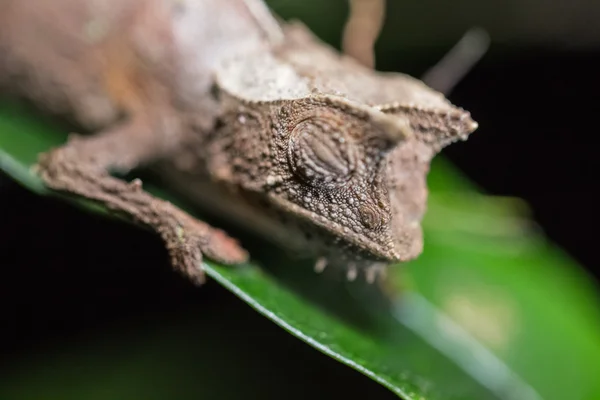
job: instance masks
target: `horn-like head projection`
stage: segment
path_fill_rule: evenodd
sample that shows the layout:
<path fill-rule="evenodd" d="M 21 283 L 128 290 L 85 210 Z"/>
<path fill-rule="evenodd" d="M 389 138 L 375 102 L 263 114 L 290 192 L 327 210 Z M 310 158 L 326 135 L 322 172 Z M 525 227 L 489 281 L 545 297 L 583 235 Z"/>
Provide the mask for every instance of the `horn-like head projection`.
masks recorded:
<path fill-rule="evenodd" d="M 416 257 L 422 249 L 421 220 L 424 214 L 427 194 L 426 176 L 431 158 L 445 145 L 459 138 L 464 138 L 477 127 L 468 113 L 451 105 L 443 96 L 416 80 L 405 75 L 375 73 L 336 53 L 318 42 L 301 26 L 293 25 L 286 28 L 287 42 L 275 55 L 246 56 L 243 63 L 235 62 L 224 65 L 217 77 L 223 108 L 223 123 L 210 142 L 212 154 L 218 154 L 209 167 L 215 178 L 243 190 L 242 197 L 272 221 L 268 235 L 286 246 L 355 268 L 365 267 L 373 263 L 402 261 Z"/>

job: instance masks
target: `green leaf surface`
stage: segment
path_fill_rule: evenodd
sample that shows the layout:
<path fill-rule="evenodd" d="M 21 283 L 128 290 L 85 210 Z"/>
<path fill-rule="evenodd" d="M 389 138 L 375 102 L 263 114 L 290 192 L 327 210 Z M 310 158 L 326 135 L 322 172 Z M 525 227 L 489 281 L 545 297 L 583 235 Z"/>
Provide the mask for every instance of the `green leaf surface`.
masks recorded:
<path fill-rule="evenodd" d="M 439 157 L 435 162 L 429 180 L 431 191 L 428 214 L 424 222 L 426 243 L 423 255 L 411 263 L 390 268 L 390 283 L 403 289 L 382 291 L 359 283 L 348 283 L 333 276 L 317 276 L 305 262 L 285 258 L 269 248 L 258 249 L 253 255 L 254 263 L 234 268 L 227 268 L 208 262 L 205 266 L 207 274 L 267 318 L 320 351 L 368 376 L 405 399 L 496 399 L 525 400 L 552 399 L 591 400 L 600 398 L 600 320 L 597 308 L 598 296 L 588 279 L 574 262 L 542 237 L 528 219 L 527 208 L 518 199 L 496 198 L 482 194 L 444 160 Z M 38 153 L 65 142 L 64 129 L 15 103 L 0 102 L 0 169 L 35 193 L 50 195 L 30 169 Z M 177 202 L 177 198 L 165 187 L 157 187 L 154 192 Z M 103 367 L 93 372 L 98 376 L 112 369 Z M 15 385 L 11 390 L 16 399 L 20 394 Z M 129 393 L 123 388 L 121 397 Z M 170 368 L 185 368 L 176 364 Z M 93 398 L 83 394 L 78 398 Z"/>

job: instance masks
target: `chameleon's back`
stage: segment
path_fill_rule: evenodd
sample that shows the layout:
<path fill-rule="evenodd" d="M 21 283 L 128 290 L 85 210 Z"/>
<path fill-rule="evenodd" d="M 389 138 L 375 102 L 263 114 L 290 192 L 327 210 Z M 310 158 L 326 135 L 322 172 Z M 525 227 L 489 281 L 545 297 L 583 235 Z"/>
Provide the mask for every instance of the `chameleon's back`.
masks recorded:
<path fill-rule="evenodd" d="M 86 129 L 99 129 L 111 124 L 122 115 L 144 111 L 149 103 L 186 105 L 196 107 L 212 107 L 203 101 L 211 82 L 212 70 L 224 56 L 259 45 L 265 41 L 261 30 L 247 6 L 247 0 L 125 0 L 1 0 L 0 5 L 0 85 L 4 92 L 8 89 L 32 100 L 39 106 L 51 112 L 67 115 Z"/>

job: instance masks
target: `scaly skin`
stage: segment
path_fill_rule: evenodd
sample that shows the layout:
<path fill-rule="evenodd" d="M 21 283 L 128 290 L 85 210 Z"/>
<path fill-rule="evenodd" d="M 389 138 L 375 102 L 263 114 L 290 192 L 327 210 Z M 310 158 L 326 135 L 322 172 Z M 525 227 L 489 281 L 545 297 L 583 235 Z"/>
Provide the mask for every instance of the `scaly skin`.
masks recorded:
<path fill-rule="evenodd" d="M 466 137 L 477 127 L 467 112 L 450 104 L 444 97 L 417 80 L 401 74 L 380 74 L 329 48 L 298 23 L 279 25 L 259 0 L 77 0 L 37 1 L 3 0 L 0 12 L 0 84 L 52 112 L 68 116 L 94 135 L 78 138 L 40 157 L 37 170 L 49 187 L 97 201 L 155 230 L 162 237 L 171 254 L 174 266 L 197 282 L 202 282 L 201 254 L 225 263 L 242 263 L 248 256 L 232 238 L 143 191 L 138 181 L 129 184 L 109 175 L 110 171 L 124 172 L 150 163 L 190 197 L 252 228 L 283 246 L 317 259 L 317 270 L 329 265 L 345 268 L 351 280 L 363 271 L 370 281 L 383 265 L 416 257 L 422 250 L 421 220 L 425 211 L 427 194 L 425 177 L 432 157 L 445 145 Z"/>

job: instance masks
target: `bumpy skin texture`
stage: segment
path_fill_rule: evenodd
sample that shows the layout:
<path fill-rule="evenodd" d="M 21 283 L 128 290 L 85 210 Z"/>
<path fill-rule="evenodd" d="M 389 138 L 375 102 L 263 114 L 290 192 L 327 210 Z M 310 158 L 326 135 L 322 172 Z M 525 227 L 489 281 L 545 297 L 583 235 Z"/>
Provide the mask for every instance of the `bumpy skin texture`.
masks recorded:
<path fill-rule="evenodd" d="M 216 85 L 221 106 L 220 125 L 198 148 L 199 165 L 207 169 L 214 183 L 230 188 L 223 196 L 232 196 L 236 204 L 246 203 L 250 205 L 238 218 L 245 218 L 265 235 L 302 254 L 318 257 L 317 270 L 331 264 L 346 269 L 351 279 L 363 270 L 371 280 L 373 267 L 414 258 L 422 251 L 421 221 L 425 211 L 427 194 L 426 177 L 431 159 L 443 147 L 456 140 L 465 139 L 477 126 L 467 112 L 450 104 L 444 97 L 417 80 L 406 75 L 377 73 L 338 53 L 324 45 L 299 23 L 284 25 L 285 44 L 267 53 L 246 54 L 241 58 L 228 59 L 216 73 Z M 251 215 L 261 215 L 258 222 Z M 182 182 L 195 180 L 189 177 Z"/>
<path fill-rule="evenodd" d="M 170 205 L 145 193 L 137 182 L 129 184 L 108 175 L 108 171 L 125 171 L 160 160 L 155 169 L 190 196 L 290 249 L 318 259 L 317 270 L 331 264 L 348 270 L 350 280 L 363 270 L 370 281 L 379 266 L 416 257 L 422 249 L 421 220 L 424 214 L 427 194 L 425 178 L 431 158 L 446 144 L 470 134 L 476 127 L 468 113 L 451 105 L 444 97 L 406 75 L 377 73 L 324 45 L 299 23 L 285 24 L 280 29 L 260 0 L 64 0 L 28 2 L 5 0 L 0 6 L 0 83 L 53 112 L 69 115 L 86 128 L 99 131 L 89 138 L 79 138 L 41 157 L 37 170 L 49 187 L 95 200 L 156 230 L 163 238 L 176 267 L 196 281 L 203 280 L 199 266 L 203 253 L 220 262 L 239 263 L 248 256 L 232 239 Z"/>

